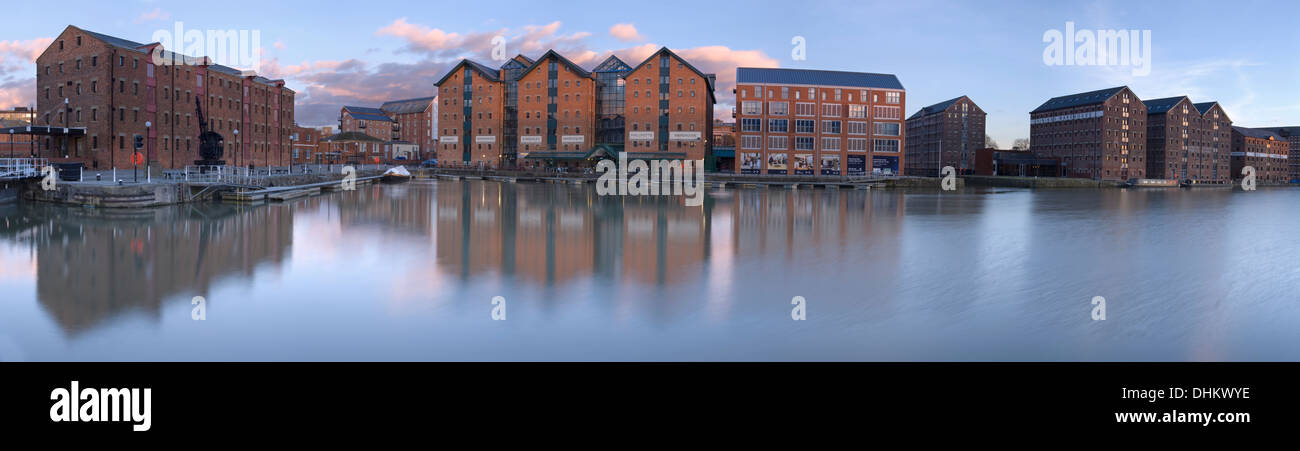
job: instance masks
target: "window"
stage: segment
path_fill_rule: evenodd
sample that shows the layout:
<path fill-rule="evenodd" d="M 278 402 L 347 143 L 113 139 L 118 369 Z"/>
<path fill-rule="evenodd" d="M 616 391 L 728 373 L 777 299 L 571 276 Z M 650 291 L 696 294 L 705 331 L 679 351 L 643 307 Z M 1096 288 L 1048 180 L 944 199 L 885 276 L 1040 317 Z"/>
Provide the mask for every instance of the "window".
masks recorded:
<path fill-rule="evenodd" d="M 833 121 L 822 121 L 822 133 L 827 134 L 837 134 L 841 133 L 841 121 L 835 120 Z"/>
<path fill-rule="evenodd" d="M 847 133 L 855 135 L 864 135 L 868 134 L 868 123 L 860 121 L 849 121 L 847 124 Z M 865 144 L 863 150 L 865 150 Z"/>
<path fill-rule="evenodd" d="M 795 150 L 814 150 L 815 142 L 815 138 L 811 137 L 795 137 Z"/>
<path fill-rule="evenodd" d="M 847 141 L 847 150 L 852 151 L 867 151 L 867 139 L 863 138 L 849 138 Z"/>
<path fill-rule="evenodd" d="M 761 136 L 749 135 L 742 135 L 741 144 L 742 149 L 761 149 L 762 138 Z"/>
<path fill-rule="evenodd" d="M 873 109 L 874 116 L 879 119 L 900 119 L 900 108 L 896 107 L 876 106 Z"/>
<path fill-rule="evenodd" d="M 875 153 L 876 152 L 893 152 L 895 153 L 899 151 L 899 140 L 887 139 L 876 139 L 873 143 Z"/>
<path fill-rule="evenodd" d="M 815 116 L 815 104 L 811 103 L 796 103 L 796 110 L 795 114 L 798 116 Z"/>
<path fill-rule="evenodd" d="M 848 114 L 849 112 L 848 118 L 866 118 L 866 105 L 849 105 Z"/>
<path fill-rule="evenodd" d="M 762 103 L 758 101 L 743 101 L 742 104 L 742 114 L 747 115 L 762 115 Z"/>
<path fill-rule="evenodd" d="M 761 119 L 755 118 L 743 118 L 741 122 L 742 127 L 741 128 L 741 132 L 762 132 Z"/>
<path fill-rule="evenodd" d="M 840 151 L 840 138 L 822 138 L 822 151 Z"/>
<path fill-rule="evenodd" d="M 785 116 L 789 114 L 788 107 L 788 102 L 769 102 L 768 106 L 770 115 L 774 115 Z"/>
<path fill-rule="evenodd" d="M 815 122 L 811 120 L 796 120 L 796 133 L 814 133 L 815 126 Z"/>
<path fill-rule="evenodd" d="M 889 136 L 900 136 L 900 131 L 901 127 L 899 123 L 891 123 L 878 122 L 874 123 L 876 135 Z"/>
<path fill-rule="evenodd" d="M 822 106 L 822 116 L 829 117 L 842 117 L 842 105 L 836 104 L 826 104 Z"/>
<path fill-rule="evenodd" d="M 769 127 L 768 131 L 771 133 L 787 133 L 789 132 L 787 119 L 768 119 Z"/>
<path fill-rule="evenodd" d="M 895 91 L 891 91 L 886 93 L 886 103 L 891 104 L 896 104 L 900 103 L 901 93 Z"/>
<path fill-rule="evenodd" d="M 769 141 L 768 150 L 786 150 L 788 145 L 788 137 L 782 136 L 769 136 Z"/>

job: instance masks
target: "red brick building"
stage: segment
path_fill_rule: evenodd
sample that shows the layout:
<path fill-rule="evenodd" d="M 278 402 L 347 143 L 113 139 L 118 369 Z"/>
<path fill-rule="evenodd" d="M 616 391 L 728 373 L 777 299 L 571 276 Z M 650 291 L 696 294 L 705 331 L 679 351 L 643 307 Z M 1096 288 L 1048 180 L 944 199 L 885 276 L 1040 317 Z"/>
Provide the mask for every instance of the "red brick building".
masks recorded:
<path fill-rule="evenodd" d="M 662 48 L 633 68 L 612 57 L 590 72 L 552 50 L 535 60 L 520 55 L 506 62 L 499 71 L 469 60 L 462 61 L 438 81 L 438 164 L 451 166 L 472 165 L 496 166 L 512 164 L 553 167 L 591 166 L 597 158 L 615 158 L 624 151 L 630 159 L 707 159 L 711 146 L 715 75 L 700 72 L 669 49 Z"/>
<path fill-rule="evenodd" d="M 984 148 L 986 132 L 986 113 L 965 95 L 922 108 L 907 120 L 905 155 L 907 163 L 903 171 L 906 175 L 940 177 L 943 166 L 951 166 L 960 174 L 970 174 L 974 168 L 975 149 Z"/>
<path fill-rule="evenodd" d="M 379 108 L 352 106 L 343 106 L 340 111 L 339 132 L 356 132 L 365 134 L 384 141 L 398 140 L 398 128 L 391 117 Z"/>
<path fill-rule="evenodd" d="M 1289 127 L 1281 127 L 1263 128 L 1261 129 L 1271 131 L 1287 139 L 1289 143 L 1290 153 L 1288 158 L 1289 174 L 1290 181 L 1300 181 L 1300 126 L 1291 126 Z"/>
<path fill-rule="evenodd" d="M 1064 176 L 1099 180 L 1120 181 L 1146 177 L 1146 159 L 1147 107 L 1129 88 L 1125 86 L 1052 98 L 1031 112 L 1031 150 L 1039 157 L 1061 159 Z"/>
<path fill-rule="evenodd" d="M 1231 170 L 1233 179 L 1243 179 L 1242 169 L 1247 166 L 1254 168 L 1257 183 L 1279 184 L 1288 182 L 1291 178 L 1289 161 L 1291 150 L 1289 141 L 1277 133 L 1270 130 L 1232 126 Z"/>
<path fill-rule="evenodd" d="M 319 163 L 316 159 L 322 142 L 328 135 L 323 134 L 322 130 L 308 127 L 303 127 L 295 125 L 292 140 L 292 160 L 294 164 L 300 164 Z"/>
<path fill-rule="evenodd" d="M 859 175 L 872 174 L 897 175 L 905 165 L 903 113 L 907 94 L 895 75 L 887 74 L 789 69 L 745 68 L 737 68 L 736 109 L 736 172 L 745 174 L 796 175 Z"/>
<path fill-rule="evenodd" d="M 1217 102 L 1194 103 L 1186 96 L 1143 101 L 1148 110 L 1147 139 L 1147 177 L 1174 180 L 1181 182 L 1188 181 L 1199 184 L 1229 184 L 1230 180 L 1231 120 Z"/>
<path fill-rule="evenodd" d="M 417 146 L 421 158 L 433 157 L 435 151 L 437 136 L 436 132 L 437 122 L 437 98 L 434 96 L 385 102 L 379 108 L 393 120 L 395 140 L 408 142 Z"/>
<path fill-rule="evenodd" d="M 504 114 L 504 83 L 498 70 L 464 58 L 435 84 L 438 88 L 438 143 L 436 153 L 440 166 L 478 166 L 499 167 L 502 161 L 502 133 Z"/>
<path fill-rule="evenodd" d="M 39 157 L 80 159 L 90 168 L 129 167 L 135 135 L 145 137 L 145 146 L 141 151 L 152 166 L 174 168 L 192 165 L 198 157 L 196 99 L 202 101 L 203 112 L 214 131 L 226 138 L 225 161 L 235 165 L 286 165 L 291 157 L 290 136 L 293 130 L 294 91 L 285 87 L 283 80 L 272 80 L 213 63 L 209 59 L 179 55 L 162 48 L 158 43 L 144 44 L 68 26 L 37 59 L 37 124 L 86 129 L 83 137 L 39 137 L 37 146 Z"/>

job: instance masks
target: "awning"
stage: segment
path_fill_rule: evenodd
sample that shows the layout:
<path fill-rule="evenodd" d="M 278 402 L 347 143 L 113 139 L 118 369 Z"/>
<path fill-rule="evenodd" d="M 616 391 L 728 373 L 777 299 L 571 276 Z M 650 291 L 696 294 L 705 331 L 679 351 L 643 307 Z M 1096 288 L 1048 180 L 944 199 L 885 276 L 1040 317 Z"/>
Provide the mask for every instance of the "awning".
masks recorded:
<path fill-rule="evenodd" d="M 0 128 L 0 135 L 7 135 L 11 134 L 18 135 L 53 136 L 82 137 L 86 136 L 86 128 L 82 127 L 74 127 L 38 126 L 21 126 L 19 127 Z"/>
<path fill-rule="evenodd" d="M 614 153 L 610 146 L 601 144 L 585 151 L 535 151 L 526 154 L 522 159 L 529 160 L 573 161 L 583 161 L 595 158 L 614 158 Z"/>
<path fill-rule="evenodd" d="M 735 147 L 726 147 L 714 146 L 713 149 L 713 156 L 720 158 L 734 158 L 735 154 Z"/>

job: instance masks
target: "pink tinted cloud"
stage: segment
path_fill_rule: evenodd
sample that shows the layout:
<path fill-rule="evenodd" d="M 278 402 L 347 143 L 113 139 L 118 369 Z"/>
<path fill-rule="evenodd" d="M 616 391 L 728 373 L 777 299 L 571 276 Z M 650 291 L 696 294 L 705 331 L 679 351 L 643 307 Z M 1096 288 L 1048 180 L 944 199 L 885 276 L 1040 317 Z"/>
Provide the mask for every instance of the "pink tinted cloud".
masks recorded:
<path fill-rule="evenodd" d="M 39 38 L 23 41 L 18 40 L 6 41 L 0 41 L 0 108 L 11 108 L 17 106 L 34 105 L 36 86 L 34 61 L 52 42 L 53 38 Z"/>
<path fill-rule="evenodd" d="M 164 11 L 160 8 L 156 8 L 153 10 L 140 15 L 134 20 L 137 24 L 146 22 L 166 20 L 170 19 L 170 13 Z"/>
<path fill-rule="evenodd" d="M 630 23 L 620 23 L 612 26 L 609 30 L 610 35 L 621 41 L 630 42 L 644 41 L 644 37 L 640 35 L 638 31 L 634 25 Z"/>

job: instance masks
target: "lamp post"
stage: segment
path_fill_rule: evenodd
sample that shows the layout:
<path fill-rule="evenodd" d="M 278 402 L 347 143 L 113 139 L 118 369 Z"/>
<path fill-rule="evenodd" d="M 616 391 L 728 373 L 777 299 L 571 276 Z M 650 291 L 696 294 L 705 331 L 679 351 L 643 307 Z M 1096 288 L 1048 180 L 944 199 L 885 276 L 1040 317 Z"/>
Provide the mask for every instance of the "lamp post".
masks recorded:
<path fill-rule="evenodd" d="M 234 129 L 233 133 L 235 137 L 236 145 L 237 146 L 235 154 L 236 160 L 236 168 L 242 163 L 243 159 L 241 155 L 241 143 L 238 137 L 239 133 L 239 129 Z"/>
<path fill-rule="evenodd" d="M 146 126 L 145 143 L 146 156 L 145 160 L 146 168 L 146 182 L 151 184 L 151 160 L 152 162 L 151 153 L 152 148 L 151 131 L 151 122 L 146 121 L 145 126 Z"/>
<path fill-rule="evenodd" d="M 70 103 L 68 98 L 65 98 L 64 103 L 65 107 L 64 122 L 65 122 L 64 131 L 65 132 L 63 142 L 64 158 L 68 157 L 69 144 L 70 134 L 68 131 L 70 118 Z"/>
<path fill-rule="evenodd" d="M 14 139 L 13 137 L 14 131 L 12 128 L 8 130 L 9 137 L 10 157 L 12 160 L 14 157 Z"/>

